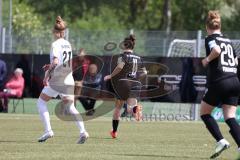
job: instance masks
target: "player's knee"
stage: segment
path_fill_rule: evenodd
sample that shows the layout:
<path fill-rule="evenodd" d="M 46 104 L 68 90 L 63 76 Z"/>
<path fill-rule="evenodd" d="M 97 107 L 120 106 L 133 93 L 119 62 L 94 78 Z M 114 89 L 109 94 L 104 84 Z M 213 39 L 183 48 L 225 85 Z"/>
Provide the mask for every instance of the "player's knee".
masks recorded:
<path fill-rule="evenodd" d="M 228 119 L 237 117 L 235 115 L 235 113 L 227 113 L 229 114 L 224 114 L 224 120 L 226 121 Z"/>
<path fill-rule="evenodd" d="M 45 105 L 47 102 L 41 98 L 39 97 L 37 101 L 37 106 Z"/>
<path fill-rule="evenodd" d="M 201 117 L 202 115 L 211 114 L 211 113 L 213 109 L 213 107 L 204 102 L 202 102 L 201 104 L 200 113 Z"/>
<path fill-rule="evenodd" d="M 222 109 L 223 108 L 224 119 L 226 120 L 231 118 L 235 118 L 236 114 L 236 108 L 237 110 L 236 106 L 228 105 L 223 105 Z"/>

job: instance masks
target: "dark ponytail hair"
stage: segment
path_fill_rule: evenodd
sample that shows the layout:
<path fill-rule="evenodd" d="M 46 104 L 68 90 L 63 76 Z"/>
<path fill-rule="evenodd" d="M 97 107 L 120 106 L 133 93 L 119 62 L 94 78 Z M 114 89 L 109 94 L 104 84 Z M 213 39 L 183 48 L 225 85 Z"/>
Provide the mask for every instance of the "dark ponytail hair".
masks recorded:
<path fill-rule="evenodd" d="M 135 45 L 135 39 L 136 41 L 135 35 L 132 34 L 130 35 L 124 39 L 123 44 L 125 48 L 126 49 L 134 49 Z"/>

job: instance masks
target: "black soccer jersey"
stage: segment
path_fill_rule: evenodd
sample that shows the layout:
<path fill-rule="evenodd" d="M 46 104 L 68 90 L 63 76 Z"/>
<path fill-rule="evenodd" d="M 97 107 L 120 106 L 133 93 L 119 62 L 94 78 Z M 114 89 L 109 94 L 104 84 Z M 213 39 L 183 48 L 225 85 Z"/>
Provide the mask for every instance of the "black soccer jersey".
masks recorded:
<path fill-rule="evenodd" d="M 142 85 L 140 81 L 140 77 L 143 72 L 142 70 L 143 68 L 142 58 L 130 52 L 123 52 L 125 53 L 119 55 L 118 57 L 117 64 L 125 63 L 122 69 L 118 74 L 113 77 L 112 78 L 112 85 L 117 98 L 122 100 L 126 100 L 129 98 L 134 98 L 139 97 L 140 92 Z"/>
<path fill-rule="evenodd" d="M 123 68 L 119 74 L 117 75 L 118 79 L 122 78 L 138 80 L 139 79 L 139 75 L 143 66 L 142 60 L 141 57 L 134 54 L 130 52 L 124 52 L 124 53 L 120 55 L 118 59 L 118 63 L 124 62 L 125 64 Z"/>
<path fill-rule="evenodd" d="M 207 73 L 207 77 L 208 85 L 214 84 L 215 83 L 221 80 L 231 77 L 237 76 L 237 64 L 235 60 L 236 54 L 235 56 L 235 51 L 230 40 L 231 39 L 229 39 L 221 34 L 213 34 L 206 37 L 205 41 L 206 55 L 208 56 L 211 52 L 212 48 L 219 46 L 221 50 L 220 56 L 210 62 L 208 66 Z"/>

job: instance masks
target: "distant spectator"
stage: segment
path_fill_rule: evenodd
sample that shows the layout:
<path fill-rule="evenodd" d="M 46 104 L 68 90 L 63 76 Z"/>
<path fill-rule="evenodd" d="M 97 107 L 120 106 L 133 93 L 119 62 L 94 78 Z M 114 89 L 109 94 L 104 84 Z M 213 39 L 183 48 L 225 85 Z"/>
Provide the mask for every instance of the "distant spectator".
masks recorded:
<path fill-rule="evenodd" d="M 7 74 L 7 70 L 6 63 L 2 60 L 0 58 L 0 89 L 2 90 L 4 86 L 5 79 Z"/>
<path fill-rule="evenodd" d="M 24 86 L 25 84 L 24 93 L 22 93 L 26 96 L 30 96 L 30 92 L 29 94 L 31 87 L 31 71 L 29 61 L 27 57 L 29 56 L 25 55 L 21 55 L 20 61 L 17 63 L 16 68 L 20 68 L 24 71 L 23 76 L 25 81 L 24 84 L 25 82 Z"/>
<path fill-rule="evenodd" d="M 87 57 L 86 59 L 86 54 L 84 49 L 82 48 L 81 48 L 78 53 L 77 55 L 78 56 L 73 59 L 73 76 L 75 83 L 75 89 L 74 94 L 78 96 L 80 95 L 82 86 L 82 82 L 83 78 L 87 72 L 90 62 L 90 61 Z"/>
<path fill-rule="evenodd" d="M 78 51 L 77 58 L 74 58 L 73 67 L 74 73 L 73 71 L 73 76 L 75 81 L 82 81 L 85 74 L 87 73 L 89 65 L 90 65 L 90 61 L 86 56 L 85 50 L 82 48 Z"/>
<path fill-rule="evenodd" d="M 2 102 L 3 112 L 8 112 L 8 98 L 13 97 L 21 97 L 23 93 L 24 87 L 24 79 L 22 75 L 23 75 L 23 70 L 21 68 L 17 68 L 14 72 L 13 76 L 10 79 L 6 84 L 4 89 L 3 92 L 0 92 L 0 97 Z"/>
<path fill-rule="evenodd" d="M 96 97 L 96 93 L 97 94 L 99 93 L 95 91 L 93 91 L 90 89 L 88 89 L 88 87 L 91 88 L 98 89 L 100 90 L 101 88 L 102 74 L 98 73 L 98 68 L 96 64 L 93 64 L 89 65 L 88 71 L 83 79 L 83 85 L 84 87 L 81 94 L 84 97 L 80 97 L 79 99 L 83 106 L 86 111 L 86 115 L 90 116 L 94 114 L 95 111 L 94 108 L 96 101 L 97 100 L 90 97 Z"/>

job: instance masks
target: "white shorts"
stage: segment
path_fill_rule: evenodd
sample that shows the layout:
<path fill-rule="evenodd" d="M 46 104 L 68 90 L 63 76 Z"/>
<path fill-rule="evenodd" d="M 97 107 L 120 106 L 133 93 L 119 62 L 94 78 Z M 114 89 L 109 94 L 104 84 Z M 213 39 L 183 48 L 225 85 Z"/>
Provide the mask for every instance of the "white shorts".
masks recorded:
<path fill-rule="evenodd" d="M 57 91 L 56 91 L 49 86 L 45 86 L 42 91 L 42 93 L 43 93 L 49 96 L 50 97 L 54 97 L 55 99 L 58 95 L 62 98 L 63 97 L 69 97 L 74 98 L 74 95 L 72 94 L 67 94 L 61 93 Z"/>
<path fill-rule="evenodd" d="M 57 97 L 58 95 L 61 97 L 74 97 L 74 80 L 72 74 L 72 72 L 69 73 L 69 71 L 61 70 L 55 70 L 53 75 L 51 77 L 49 81 L 49 86 L 45 86 L 41 92 L 51 97 Z"/>

